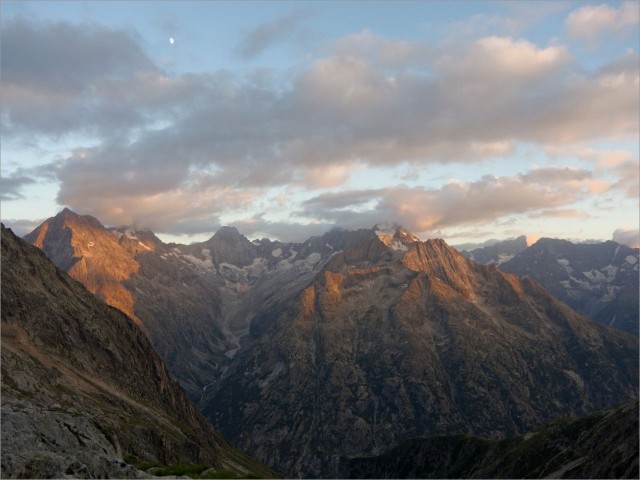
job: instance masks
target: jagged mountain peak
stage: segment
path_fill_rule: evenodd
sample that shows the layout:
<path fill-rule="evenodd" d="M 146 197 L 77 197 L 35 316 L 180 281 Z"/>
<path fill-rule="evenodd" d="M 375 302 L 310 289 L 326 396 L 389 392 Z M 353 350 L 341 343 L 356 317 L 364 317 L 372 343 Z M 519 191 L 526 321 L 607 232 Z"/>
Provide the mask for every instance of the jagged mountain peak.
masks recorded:
<path fill-rule="evenodd" d="M 394 250 L 406 251 L 409 246 L 420 241 L 420 239 L 412 233 L 396 223 L 378 223 L 372 229 L 378 238 L 386 245 Z"/>
<path fill-rule="evenodd" d="M 235 241 L 243 239 L 246 240 L 246 237 L 240 233 L 236 227 L 230 226 L 223 226 L 215 232 L 211 240 L 215 239 L 229 241 Z"/>
<path fill-rule="evenodd" d="M 81 215 L 66 207 L 52 218 L 53 223 L 61 223 L 71 228 L 85 227 L 86 228 L 105 228 L 103 224 L 96 218 L 90 215 Z"/>

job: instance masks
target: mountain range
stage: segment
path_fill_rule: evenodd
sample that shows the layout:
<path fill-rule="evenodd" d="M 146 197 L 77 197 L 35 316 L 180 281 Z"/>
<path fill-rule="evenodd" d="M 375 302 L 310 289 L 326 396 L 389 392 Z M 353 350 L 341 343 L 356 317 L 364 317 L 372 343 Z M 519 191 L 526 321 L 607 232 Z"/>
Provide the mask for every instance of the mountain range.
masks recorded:
<path fill-rule="evenodd" d="M 559 239 L 542 238 L 528 247 L 525 236 L 521 236 L 514 240 L 503 241 L 490 246 L 461 252 L 466 257 L 482 264 L 495 264 L 503 271 L 535 280 L 555 296 L 576 310 L 600 323 L 618 328 L 638 336 L 638 329 L 640 321 L 639 288 L 639 250 L 611 241 L 586 244 L 579 244 Z"/>
<path fill-rule="evenodd" d="M 306 288 L 255 314 L 269 328 L 256 338 L 251 348 L 241 351 L 225 375 L 208 389 L 200 404 L 204 413 L 234 444 L 292 477 L 340 477 L 340 457 L 376 454 L 411 437 L 436 434 L 470 433 L 494 439 L 525 432 L 564 415 L 579 415 L 636 398 L 638 341 L 627 334 L 595 324 L 554 298 L 538 284 L 465 259 L 441 240 L 403 242 L 399 233 L 395 242 L 387 244 L 372 231 L 365 240 L 332 256 Z"/>
<path fill-rule="evenodd" d="M 553 296 L 532 277 L 522 278 L 466 258 L 441 240 L 422 241 L 404 229 L 334 230 L 301 243 L 283 243 L 266 239 L 250 241 L 233 228 L 222 228 L 209 241 L 188 245 L 165 244 L 149 231 L 103 227 L 98 220 L 65 210 L 25 237 L 106 302 L 127 312 L 148 336 L 173 375 L 223 435 L 235 445 L 286 476 L 328 477 L 341 475 L 344 456 L 377 455 L 416 436 L 465 433 L 496 439 L 522 434 L 562 416 L 583 414 L 638 399 L 638 339 L 623 332 L 594 323 Z M 499 267 L 516 259 L 525 249 Z"/>
<path fill-rule="evenodd" d="M 150 476 L 137 468 L 143 465 L 201 464 L 228 475 L 272 477 L 274 473 L 232 447 L 198 411 L 172 377 L 140 328 L 122 312 L 106 305 L 65 273 L 54 266 L 41 251 L 26 243 L 2 226 L 2 478 L 136 478 Z"/>

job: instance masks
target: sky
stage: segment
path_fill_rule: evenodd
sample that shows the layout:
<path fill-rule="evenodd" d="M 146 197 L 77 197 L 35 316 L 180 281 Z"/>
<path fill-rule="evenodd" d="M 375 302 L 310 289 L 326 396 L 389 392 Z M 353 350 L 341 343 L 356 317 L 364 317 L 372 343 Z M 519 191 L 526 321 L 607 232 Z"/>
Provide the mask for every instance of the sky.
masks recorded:
<path fill-rule="evenodd" d="M 424 239 L 439 237 L 453 244 L 519 236 L 618 241 L 637 246 L 639 214 L 640 2 L 438 2 L 434 1 L 380 2 L 70 1 L 2 1 L 0 38 L 2 222 L 23 235 L 65 207 L 98 218 L 104 225 L 151 229 L 164 240 L 186 243 L 207 239 L 222 225 L 233 225 L 248 237 L 300 241 L 336 227 L 371 228 L 378 222 L 400 224 Z"/>

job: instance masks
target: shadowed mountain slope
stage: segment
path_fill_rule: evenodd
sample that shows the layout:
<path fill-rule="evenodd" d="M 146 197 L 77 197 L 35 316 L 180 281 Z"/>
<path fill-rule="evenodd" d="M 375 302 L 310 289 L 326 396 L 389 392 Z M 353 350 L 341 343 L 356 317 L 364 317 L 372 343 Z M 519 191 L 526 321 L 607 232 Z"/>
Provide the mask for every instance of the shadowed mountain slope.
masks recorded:
<path fill-rule="evenodd" d="M 638 441 L 638 402 L 600 412 L 576 419 L 563 419 L 523 436 L 502 440 L 489 440 L 466 435 L 429 437 L 413 439 L 377 457 L 352 459 L 348 461 L 344 473 L 344 478 L 638 478 Z"/>
<path fill-rule="evenodd" d="M 61 478 L 65 475 L 75 477 L 135 477 L 142 473 L 125 463 L 122 458 L 163 464 L 186 463 L 203 463 L 215 468 L 235 471 L 239 474 L 271 475 L 271 472 L 231 447 L 189 401 L 186 395 L 170 375 L 144 333 L 122 312 L 106 305 L 50 262 L 42 252 L 21 240 L 2 226 L 2 477 Z"/>
<path fill-rule="evenodd" d="M 267 239 L 251 242 L 232 227 L 223 227 L 207 241 L 190 245 L 163 244 L 153 233 L 125 228 L 107 229 L 94 217 L 78 215 L 66 208 L 26 236 L 26 240 L 44 251 L 51 260 L 107 303 L 127 313 L 146 332 L 155 348 L 193 401 L 198 401 L 207 385 L 217 380 L 228 367 L 237 351 L 250 345 L 253 336 L 248 335 L 251 328 L 255 333 L 264 327 L 255 313 L 259 306 L 268 306 L 283 295 L 298 291 L 308 284 L 327 259 L 336 251 L 358 242 L 363 236 L 372 235 L 370 230 L 351 231 L 334 230 L 300 244 L 273 242 Z"/>
<path fill-rule="evenodd" d="M 340 457 L 379 453 L 411 437 L 441 433 L 469 433 L 494 438 L 518 434 L 566 415 L 580 415 L 637 398 L 638 370 L 638 341 L 627 334 L 595 324 L 557 300 L 538 284 L 469 261 L 442 241 L 395 243 L 386 236 L 369 234 L 356 244 L 334 254 L 312 281 L 296 294 L 281 297 L 268 308 L 255 313 L 266 327 L 250 349 L 240 351 L 224 377 L 209 388 L 200 404 L 204 412 L 229 439 L 288 476 L 325 477 L 340 475 Z"/>
<path fill-rule="evenodd" d="M 640 321 L 639 250 L 611 241 L 594 244 L 577 244 L 564 240 L 543 238 L 499 267 L 503 271 L 532 279 L 544 286 L 552 294 L 578 311 L 603 324 L 621 329 L 637 336 Z"/>

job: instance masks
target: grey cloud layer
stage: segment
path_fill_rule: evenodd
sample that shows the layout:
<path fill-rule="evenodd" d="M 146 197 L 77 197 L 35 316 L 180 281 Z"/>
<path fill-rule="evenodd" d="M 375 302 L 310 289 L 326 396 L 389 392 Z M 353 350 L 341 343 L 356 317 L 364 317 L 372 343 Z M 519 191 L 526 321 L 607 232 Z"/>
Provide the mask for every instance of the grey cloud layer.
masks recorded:
<path fill-rule="evenodd" d="M 486 37 L 452 51 L 388 39 L 366 31 L 338 40 L 326 56 L 318 59 L 285 84 L 257 76 L 241 77 L 222 71 L 199 75 L 170 75 L 148 58 L 133 32 L 84 25 L 33 23 L 22 20 L 7 24 L 2 36 L 2 128 L 12 139 L 40 134 L 92 133 L 101 141 L 97 147 L 76 149 L 57 169 L 60 203 L 85 210 L 112 224 L 143 222 L 153 213 L 155 229 L 175 232 L 179 225 L 192 230 L 188 218 L 214 226 L 221 211 L 246 208 L 262 190 L 284 185 L 318 189 L 341 185 L 353 169 L 404 163 L 423 164 L 473 161 L 510 154 L 516 142 L 560 144 L 638 134 L 638 56 L 633 53 L 594 72 L 583 71 L 563 46 L 539 47 L 526 41 L 502 37 Z M 401 216 L 401 222 L 423 229 L 474 220 L 473 210 L 480 204 L 491 216 L 566 204 L 566 192 L 542 189 L 540 179 L 523 177 L 511 180 L 488 177 L 463 187 L 448 184 L 439 191 L 401 188 L 387 191 L 377 206 L 382 212 Z M 279 33 L 298 26 L 301 13 L 295 13 L 258 28 L 245 39 L 244 54 L 249 57 L 260 53 L 260 46 L 280 39 Z M 304 213 L 339 224 L 356 219 L 347 211 L 308 203 Z M 401 195 L 440 214 L 436 219 L 400 207 Z M 511 188 L 524 188 L 518 197 L 510 195 Z M 558 169 L 548 179 L 566 174 Z M 448 201 L 457 208 L 445 208 Z"/>
<path fill-rule="evenodd" d="M 1 180 L 1 190 L 0 199 L 4 201 L 16 200 L 24 197 L 21 191 L 24 185 L 35 183 L 35 179 L 27 176 L 3 176 Z"/>
<path fill-rule="evenodd" d="M 414 232 L 428 232 L 447 227 L 465 224 L 484 224 L 508 215 L 546 210 L 557 216 L 567 216 L 568 210 L 548 210 L 572 203 L 600 188 L 608 187 L 599 183 L 593 183 L 591 173 L 585 170 L 550 167 L 533 171 L 511 177 L 486 176 L 475 182 L 451 182 L 438 189 L 402 186 L 391 188 L 322 194 L 307 201 L 300 215 L 321 219 L 330 224 L 349 226 L 366 227 L 392 218 Z M 374 202 L 374 205 L 364 209 L 360 208 L 364 202 Z"/>

